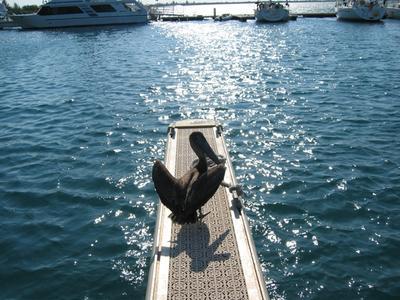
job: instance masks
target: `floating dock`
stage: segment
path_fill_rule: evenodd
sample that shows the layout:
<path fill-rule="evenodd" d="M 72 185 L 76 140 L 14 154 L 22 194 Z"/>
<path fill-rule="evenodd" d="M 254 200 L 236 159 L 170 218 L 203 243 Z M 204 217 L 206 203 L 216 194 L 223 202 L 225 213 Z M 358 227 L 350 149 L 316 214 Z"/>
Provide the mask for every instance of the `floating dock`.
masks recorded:
<path fill-rule="evenodd" d="M 149 15 L 151 21 L 178 22 L 187 21 L 199 21 L 208 20 L 212 19 L 216 21 L 229 21 L 233 20 L 245 22 L 249 20 L 254 20 L 256 16 L 252 15 L 244 15 L 246 14 L 238 15 L 232 15 L 208 16 L 199 15 L 193 16 L 182 15 L 176 14 L 177 15 L 172 14 L 150 13 Z M 301 14 L 292 14 L 288 17 L 290 21 L 295 21 L 299 18 L 331 18 L 336 17 L 336 13 L 303 13 Z"/>
<path fill-rule="evenodd" d="M 203 213 L 209 213 L 203 220 L 193 224 L 180 225 L 173 223 L 169 217 L 170 212 L 160 201 L 154 239 L 154 247 L 148 282 L 146 299 L 150 300 L 177 299 L 188 300 L 215 299 L 244 300 L 269 299 L 249 226 L 236 189 L 227 187 L 221 185 L 215 194 L 203 208 Z M 226 157 L 226 169 L 224 181 L 235 187 L 237 183 L 224 139 L 221 125 L 214 121 L 206 120 L 186 120 L 171 124 L 168 130 L 168 138 L 164 164 L 175 177 L 180 177 L 187 172 L 196 156 L 189 145 L 189 135 L 194 131 L 201 131 L 213 149 L 217 154 Z"/>

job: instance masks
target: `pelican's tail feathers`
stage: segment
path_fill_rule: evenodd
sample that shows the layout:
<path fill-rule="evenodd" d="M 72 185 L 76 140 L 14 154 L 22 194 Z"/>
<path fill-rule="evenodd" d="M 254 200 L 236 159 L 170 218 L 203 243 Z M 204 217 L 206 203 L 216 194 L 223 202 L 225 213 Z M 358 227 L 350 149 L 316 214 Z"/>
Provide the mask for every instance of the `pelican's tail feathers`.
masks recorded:
<path fill-rule="evenodd" d="M 192 223 L 196 223 L 198 219 L 196 213 L 189 215 L 184 215 L 171 213 L 169 216 L 169 217 L 172 221 L 172 222 L 183 225 L 184 224 Z"/>

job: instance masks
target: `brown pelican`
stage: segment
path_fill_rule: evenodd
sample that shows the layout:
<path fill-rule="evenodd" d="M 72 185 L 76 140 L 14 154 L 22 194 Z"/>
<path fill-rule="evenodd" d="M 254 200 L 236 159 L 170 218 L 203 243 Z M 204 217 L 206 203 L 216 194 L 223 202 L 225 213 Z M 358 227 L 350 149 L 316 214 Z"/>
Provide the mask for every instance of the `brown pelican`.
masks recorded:
<path fill-rule="evenodd" d="M 214 194 L 223 180 L 225 172 L 224 159 L 218 158 L 210 146 L 201 132 L 193 132 L 189 138 L 190 144 L 198 159 L 193 164 L 190 170 L 179 179 L 174 178 L 168 170 L 160 161 L 156 160 L 153 167 L 152 175 L 155 188 L 163 204 L 173 212 L 170 216 L 173 221 L 180 224 L 189 223 L 194 223 L 200 218 L 204 217 L 201 213 L 201 208 Z M 200 216 L 197 215 L 197 210 L 200 210 Z"/>

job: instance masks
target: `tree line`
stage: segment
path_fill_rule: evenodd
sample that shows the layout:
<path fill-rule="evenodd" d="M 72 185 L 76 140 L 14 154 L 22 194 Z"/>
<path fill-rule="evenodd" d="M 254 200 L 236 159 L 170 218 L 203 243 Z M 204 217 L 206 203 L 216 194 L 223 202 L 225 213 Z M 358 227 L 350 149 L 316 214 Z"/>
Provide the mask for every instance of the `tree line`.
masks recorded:
<path fill-rule="evenodd" d="M 5 0 L 2 1 L 3 4 L 6 8 L 8 12 L 8 14 L 24 14 L 37 12 L 39 8 L 39 6 L 35 5 L 30 5 L 20 6 L 16 3 L 12 4 L 14 5 L 12 6 Z"/>

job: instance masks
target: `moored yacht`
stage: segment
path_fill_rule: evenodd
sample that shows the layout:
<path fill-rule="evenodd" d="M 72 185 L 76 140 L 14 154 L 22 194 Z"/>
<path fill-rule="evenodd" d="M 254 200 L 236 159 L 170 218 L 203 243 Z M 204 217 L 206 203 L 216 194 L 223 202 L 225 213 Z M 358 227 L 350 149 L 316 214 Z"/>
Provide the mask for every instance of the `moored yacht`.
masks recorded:
<path fill-rule="evenodd" d="M 139 2 L 134 0 L 57 0 L 53 0 L 40 7 L 38 12 L 33 14 L 14 15 L 10 17 L 20 26 L 25 29 L 34 29 L 51 28 L 68 27 L 83 26 L 106 25 L 141 23 L 146 23 L 148 20 L 148 13 L 144 6 Z"/>
<path fill-rule="evenodd" d="M 387 7 L 386 8 L 386 14 L 388 18 L 396 19 L 400 19 L 400 1 L 396 1 L 398 2 L 393 2 L 389 3 Z"/>
<path fill-rule="evenodd" d="M 257 22 L 279 22 L 288 21 L 289 19 L 289 10 L 279 3 L 275 3 L 271 1 L 269 2 L 256 2 L 257 8 L 255 12 L 255 18 Z M 288 7 L 288 2 L 286 2 L 286 6 Z"/>
<path fill-rule="evenodd" d="M 0 20 L 2 20 L 6 18 L 7 14 L 7 9 L 4 4 L 0 2 Z"/>
<path fill-rule="evenodd" d="M 369 0 L 337 0 L 336 5 L 336 15 L 338 20 L 357 21 L 380 21 L 384 16 L 386 11 L 384 6 L 376 0 L 371 1 Z"/>

